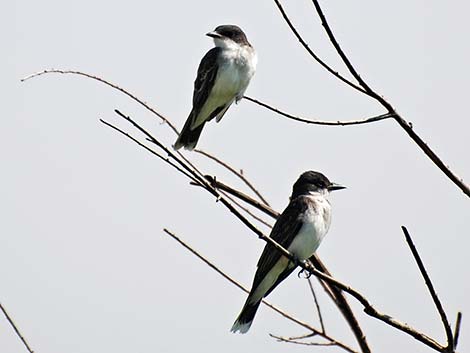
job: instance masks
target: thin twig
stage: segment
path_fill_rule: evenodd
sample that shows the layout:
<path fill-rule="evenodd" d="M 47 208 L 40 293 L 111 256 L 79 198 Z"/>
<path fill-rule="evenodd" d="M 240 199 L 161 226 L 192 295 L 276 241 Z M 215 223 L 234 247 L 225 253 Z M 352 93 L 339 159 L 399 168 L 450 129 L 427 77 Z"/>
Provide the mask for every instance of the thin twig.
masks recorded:
<path fill-rule="evenodd" d="M 338 120 L 336 121 L 318 120 L 308 119 L 293 115 L 289 113 L 280 110 L 268 104 L 247 96 L 244 96 L 244 98 L 267 109 L 287 118 L 297 121 L 309 124 L 331 126 L 343 126 L 358 125 L 370 123 L 392 118 L 394 118 L 396 114 L 394 113 L 389 113 L 383 114 L 376 116 L 355 120 L 342 121 Z"/>
<path fill-rule="evenodd" d="M 132 99 L 140 104 L 144 107 L 151 112 L 156 115 L 165 123 L 178 135 L 179 133 L 176 127 L 165 117 L 136 96 L 125 89 L 98 76 L 93 75 L 83 72 L 75 70 L 52 69 L 48 69 L 30 75 L 20 80 L 22 82 L 26 81 L 33 78 L 47 74 L 55 73 L 62 74 L 69 74 L 82 76 L 98 81 L 119 91 L 123 93 Z"/>
<path fill-rule="evenodd" d="M 307 346 L 336 346 L 338 345 L 334 342 L 304 342 L 298 341 L 294 339 L 289 338 L 270 334 L 270 336 L 278 340 L 278 341 L 295 344 Z"/>
<path fill-rule="evenodd" d="M 387 100 L 379 94 L 372 90 L 368 84 L 363 80 L 358 72 L 354 67 L 340 46 L 334 35 L 320 6 L 318 0 L 312 0 L 316 10 L 321 20 L 323 26 L 332 44 L 350 72 L 364 89 L 363 93 L 375 99 L 382 105 L 401 127 L 435 165 L 458 187 L 468 196 L 470 197 L 470 186 L 464 183 L 463 179 L 453 172 L 429 146 L 424 141 L 419 135 L 414 132 L 412 124 L 401 117 Z"/>
<path fill-rule="evenodd" d="M 270 216 L 275 219 L 279 218 L 279 213 L 274 210 L 270 207 L 263 204 L 242 192 L 236 189 L 235 189 L 228 185 L 217 180 L 213 177 L 209 175 L 205 175 L 206 181 L 207 179 L 212 186 L 217 189 L 222 190 L 253 206 L 259 210 Z"/>
<path fill-rule="evenodd" d="M 441 318 L 441 320 L 445 330 L 447 339 L 447 346 L 451 352 L 454 350 L 454 342 L 452 330 L 450 325 L 446 314 L 441 302 L 440 301 L 430 278 L 420 257 L 418 252 L 408 231 L 406 227 L 404 226 L 401 227 L 408 245 L 419 268 L 420 272 L 424 279 L 433 301 Z"/>
<path fill-rule="evenodd" d="M 251 210 L 244 206 L 228 193 L 221 190 L 221 193 L 235 205 L 240 209 L 249 215 L 255 220 L 259 222 L 269 228 L 273 228 L 271 224 L 255 214 Z"/>
<path fill-rule="evenodd" d="M 156 110 L 133 94 L 118 85 L 111 82 L 98 76 L 75 70 L 53 69 L 45 70 L 30 75 L 20 80 L 22 82 L 47 74 L 55 73 L 60 74 L 68 74 L 82 76 L 102 83 L 110 87 L 119 91 L 132 99 L 157 116 L 162 120 L 162 122 L 167 124 L 176 135 L 180 134 L 178 130 L 172 122 Z M 235 174 L 238 177 L 268 206 L 270 206 L 261 194 L 247 178 L 243 174 L 238 172 L 235 168 L 231 167 L 230 165 L 209 153 L 199 149 L 195 151 L 220 164 L 228 170 Z M 179 155 L 188 162 L 188 161 L 180 152 Z"/>
<path fill-rule="evenodd" d="M 199 181 L 192 175 L 185 170 L 181 168 L 170 160 L 169 158 L 166 158 L 142 143 L 121 129 L 114 125 L 102 119 L 99 119 L 103 124 L 118 132 L 131 140 L 157 157 L 190 179 L 194 185 L 201 185 L 200 181 Z"/>
<path fill-rule="evenodd" d="M 238 171 L 222 160 L 204 151 L 199 149 L 195 149 L 194 152 L 201 154 L 214 161 L 222 166 L 231 172 L 243 181 L 258 197 L 266 206 L 270 206 L 268 202 L 247 178 L 242 173 Z"/>
<path fill-rule="evenodd" d="M 317 313 L 322 331 L 322 332 L 326 332 L 325 329 L 324 323 L 321 311 L 316 294 L 312 283 L 310 278 L 307 278 L 307 280 L 311 293 L 313 297 L 316 308 Z"/>
<path fill-rule="evenodd" d="M 290 20 L 281 4 L 278 0 L 274 0 L 274 1 L 281 13 L 281 14 L 291 30 L 301 44 L 306 50 L 314 59 L 316 61 L 329 72 L 336 77 L 351 87 L 360 92 L 365 93 L 365 90 L 359 86 L 345 78 L 332 68 L 316 55 L 313 51 L 304 40 L 298 32 Z"/>
<path fill-rule="evenodd" d="M 23 344 L 25 346 L 29 353 L 33 353 L 35 352 L 31 349 L 26 340 L 19 330 L 14 322 L 7 312 L 6 310 L 0 302 L 0 309 L 3 313 L 10 325 L 13 329 L 18 337 L 19 337 Z"/>
<path fill-rule="evenodd" d="M 289 320 L 307 329 L 320 336 L 351 353 L 359 353 L 341 342 L 334 339 L 328 335 L 319 331 L 319 330 L 287 313 L 276 306 L 267 301 L 263 299 L 262 302 L 267 306 Z M 220 275 L 243 291 L 249 293 L 250 291 L 234 279 L 221 270 L 215 265 L 202 255 L 178 237 L 172 232 L 167 229 L 162 230 L 171 237 L 214 270 Z"/>
<path fill-rule="evenodd" d="M 458 311 L 457 315 L 454 332 L 453 339 L 454 345 L 454 349 L 456 349 L 458 342 L 460 330 L 462 317 L 462 313 Z"/>

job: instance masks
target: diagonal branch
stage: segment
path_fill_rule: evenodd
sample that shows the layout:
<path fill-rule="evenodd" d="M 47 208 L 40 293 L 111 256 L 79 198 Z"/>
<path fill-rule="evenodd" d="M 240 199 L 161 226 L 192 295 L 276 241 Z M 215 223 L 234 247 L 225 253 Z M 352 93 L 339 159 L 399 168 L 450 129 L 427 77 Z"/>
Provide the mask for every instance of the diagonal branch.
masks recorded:
<path fill-rule="evenodd" d="M 325 333 L 320 331 L 312 326 L 296 318 L 282 310 L 276 306 L 267 301 L 263 299 L 262 303 L 291 321 L 311 331 L 314 335 L 318 335 L 324 338 L 334 345 L 338 346 L 342 348 L 351 353 L 359 353 L 341 342 L 333 338 Z M 195 250 L 178 237 L 172 232 L 167 229 L 162 230 L 171 237 L 214 270 L 220 275 L 243 291 L 249 294 L 249 290 L 243 286 L 238 282 L 221 270 L 202 255 Z"/>
<path fill-rule="evenodd" d="M 26 340 L 17 327 L 12 319 L 9 315 L 6 310 L 0 302 L 0 309 L 3 313 L 10 325 L 12 327 L 16 334 L 20 339 L 25 347 L 28 351 L 30 353 L 34 353 L 33 351 L 28 344 Z"/>
<path fill-rule="evenodd" d="M 367 92 L 361 87 L 352 82 L 345 78 L 327 64 L 321 59 L 315 53 L 308 45 L 303 38 L 298 32 L 290 20 L 279 0 L 274 0 L 274 1 L 282 15 L 285 21 L 293 33 L 305 49 L 312 57 L 316 61 L 329 72 L 340 80 L 356 90 L 363 93 Z"/>
<path fill-rule="evenodd" d="M 266 206 L 270 206 L 269 204 L 266 200 L 261 194 L 254 186 L 243 174 L 243 173 L 238 171 L 234 168 L 219 158 L 216 157 L 204 151 L 199 149 L 195 149 L 194 152 L 201 154 L 210 159 L 214 161 L 228 170 L 234 174 L 242 180 L 258 197 Z"/>
<path fill-rule="evenodd" d="M 339 120 L 335 121 L 306 119 L 280 110 L 268 104 L 251 97 L 244 96 L 244 98 L 252 102 L 265 108 L 289 119 L 308 124 L 318 125 L 333 126 L 345 126 L 366 124 L 375 122 L 391 118 L 395 118 L 396 114 L 394 113 L 387 113 L 367 118 L 360 119 L 354 120 L 349 120 L 343 121 Z"/>
<path fill-rule="evenodd" d="M 427 286 L 433 301 L 438 311 L 446 333 L 447 341 L 447 347 L 451 353 L 454 349 L 454 339 L 452 331 L 444 309 L 438 297 L 431 280 L 420 257 L 418 252 L 406 227 L 402 226 L 402 230 L 404 234 L 408 245 L 410 249 Z"/>
<path fill-rule="evenodd" d="M 354 67 L 349 59 L 341 48 L 332 31 L 322 10 L 318 0 L 312 0 L 318 15 L 327 34 L 332 44 L 350 72 L 364 89 L 364 93 L 378 101 L 393 117 L 400 126 L 436 166 L 458 187 L 468 196 L 470 197 L 470 187 L 464 183 L 462 179 L 449 168 L 441 159 L 424 141 L 419 135 L 415 133 L 411 123 L 402 118 L 388 101 L 375 91 L 363 80 L 358 72 Z"/>

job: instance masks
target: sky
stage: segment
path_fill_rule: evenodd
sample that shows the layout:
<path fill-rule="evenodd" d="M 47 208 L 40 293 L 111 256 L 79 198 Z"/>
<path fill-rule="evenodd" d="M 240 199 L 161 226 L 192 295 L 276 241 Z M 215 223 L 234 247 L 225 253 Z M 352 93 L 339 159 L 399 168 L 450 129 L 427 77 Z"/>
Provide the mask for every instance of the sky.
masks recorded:
<path fill-rule="evenodd" d="M 145 352 L 279 352 L 342 351 L 336 348 L 301 347 L 277 342 L 268 335 L 297 336 L 306 331 L 262 306 L 248 335 L 235 335 L 228 332 L 247 296 L 162 232 L 167 227 L 242 284 L 250 285 L 264 244 L 207 193 L 139 147 L 98 122 L 101 117 L 141 137 L 112 111 L 116 108 L 133 117 L 169 146 L 176 136 L 153 115 L 121 93 L 99 83 L 80 77 L 51 74 L 20 83 L 22 77 L 46 69 L 74 69 L 100 76 L 132 92 L 181 128 L 191 108 L 192 88 L 199 61 L 213 43 L 205 34 L 221 24 L 239 24 L 259 54 L 258 69 L 246 93 L 291 113 L 311 119 L 342 120 L 363 118 L 384 113 L 382 106 L 341 83 L 312 60 L 287 27 L 273 1 L 89 1 L 6 1 L 1 16 L 2 43 L 0 92 L 3 99 L 0 189 L 0 299 L 36 353 Z M 331 229 L 317 252 L 335 277 L 359 290 L 380 310 L 444 342 L 444 329 L 399 227 L 407 225 L 453 325 L 457 311 L 464 311 L 459 352 L 470 351 L 467 317 L 470 313 L 469 248 L 469 199 L 439 171 L 393 120 L 348 127 L 314 126 L 288 120 L 246 100 L 231 108 L 221 122 L 207 124 L 198 146 L 242 170 L 278 212 L 286 206 L 293 182 L 305 170 L 321 171 L 331 179 L 349 187 L 330 196 L 334 214 Z M 468 1 L 361 1 L 321 2 L 336 36 L 363 78 L 413 124 L 415 130 L 457 174 L 470 182 L 468 107 L 470 72 Z M 312 49 L 344 75 L 348 75 L 326 37 L 310 1 L 285 2 L 288 13 Z M 373 352 L 431 352 L 408 336 L 362 313 L 360 304 L 349 298 Z M 292 275 L 269 296 L 269 300 L 301 319 L 319 326 L 306 281 Z M 356 347 L 356 343 L 338 311 L 315 282 L 328 334 Z M 197 163 L 205 172 L 247 191 L 238 179 L 210 161 L 189 152 L 185 155 Z M 25 353 L 25 348 L 0 314 L 0 352 Z"/>

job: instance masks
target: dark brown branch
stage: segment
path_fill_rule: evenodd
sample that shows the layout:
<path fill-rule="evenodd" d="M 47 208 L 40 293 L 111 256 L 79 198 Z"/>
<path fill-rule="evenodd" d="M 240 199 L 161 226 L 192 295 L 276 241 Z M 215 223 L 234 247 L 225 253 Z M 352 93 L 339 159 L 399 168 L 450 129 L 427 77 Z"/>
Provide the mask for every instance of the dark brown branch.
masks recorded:
<path fill-rule="evenodd" d="M 315 334 L 320 336 L 351 353 L 359 353 L 348 346 L 339 341 L 336 340 L 326 334 L 321 332 L 315 328 L 308 324 L 296 318 L 282 310 L 276 306 L 267 301 L 263 299 L 262 302 L 267 306 L 289 320 L 307 329 Z M 172 232 L 167 229 L 162 230 L 171 237 L 214 270 L 220 275 L 243 291 L 249 294 L 249 290 L 243 286 L 241 284 L 221 270 L 202 255 L 178 237 Z"/>
<path fill-rule="evenodd" d="M 307 278 L 308 285 L 310 289 L 311 293 L 313 297 L 316 309 L 322 331 L 323 332 L 325 332 L 325 328 L 323 319 L 321 311 L 317 297 L 310 278 Z"/>
<path fill-rule="evenodd" d="M 271 224 L 255 214 L 251 210 L 244 206 L 238 201 L 228 193 L 221 190 L 220 191 L 221 193 L 235 205 L 250 216 L 255 220 L 269 228 L 273 228 Z"/>
<path fill-rule="evenodd" d="M 213 187 L 217 189 L 222 190 L 230 194 L 247 203 L 268 215 L 277 220 L 279 213 L 274 210 L 270 207 L 261 203 L 249 196 L 239 190 L 235 189 L 228 185 L 217 180 L 213 177 L 209 175 L 205 175 L 205 177 L 211 185 Z"/>
<path fill-rule="evenodd" d="M 343 82 L 360 92 L 366 93 L 364 89 L 352 82 L 345 78 L 332 68 L 316 55 L 313 51 L 304 40 L 298 32 L 290 20 L 281 4 L 278 0 L 274 0 L 274 1 L 282 15 L 285 21 L 288 25 L 291 30 L 301 44 L 312 57 L 316 61 L 329 72 Z"/>
<path fill-rule="evenodd" d="M 247 96 L 244 96 L 244 98 L 267 109 L 272 111 L 280 115 L 293 120 L 309 124 L 331 126 L 345 126 L 365 124 L 379 121 L 387 119 L 394 118 L 396 114 L 394 113 L 389 113 L 383 114 L 376 116 L 362 119 L 354 120 L 343 121 L 337 120 L 338 121 L 315 120 L 307 119 L 287 113 L 276 108 L 268 104 Z"/>
<path fill-rule="evenodd" d="M 26 340 L 19 330 L 14 322 L 7 312 L 6 310 L 0 302 L 0 309 L 3 313 L 10 325 L 12 327 L 16 334 L 20 339 L 25 347 L 28 351 L 29 353 L 33 353 L 35 352 L 31 349 Z"/>
<path fill-rule="evenodd" d="M 123 93 L 132 99 L 140 104 L 144 107 L 151 112 L 156 115 L 165 123 L 178 135 L 179 133 L 175 126 L 165 117 L 135 95 L 117 85 L 106 80 L 100 77 L 83 72 L 74 70 L 51 69 L 49 70 L 44 70 L 30 75 L 20 80 L 23 82 L 36 77 L 52 73 L 77 75 L 89 78 L 98 81 L 119 91 Z"/>
<path fill-rule="evenodd" d="M 419 268 L 420 272 L 424 279 L 433 301 L 440 316 L 446 333 L 447 341 L 447 347 L 450 353 L 454 350 L 454 340 L 452 331 L 444 309 L 440 301 L 430 278 L 420 257 L 418 252 L 406 227 L 404 226 L 401 227 L 408 245 Z"/>
<path fill-rule="evenodd" d="M 231 172 L 243 181 L 258 197 L 266 206 L 270 206 L 268 202 L 266 200 L 261 194 L 247 178 L 242 173 L 238 171 L 222 160 L 204 151 L 199 149 L 198 149 L 193 150 L 193 151 L 203 155 L 208 158 L 214 161 L 225 168 Z"/>
<path fill-rule="evenodd" d="M 301 342 L 294 338 L 284 337 L 271 334 L 269 335 L 281 342 L 283 342 L 301 345 L 308 346 L 336 346 L 338 345 L 334 342 Z"/>
<path fill-rule="evenodd" d="M 463 179 L 453 172 L 421 138 L 414 131 L 411 123 L 402 118 L 396 111 L 391 104 L 387 101 L 379 94 L 374 91 L 370 87 L 361 77 L 341 48 L 333 33 L 323 12 L 319 4 L 318 0 L 312 0 L 316 10 L 321 20 L 323 26 L 332 44 L 350 72 L 364 89 L 364 93 L 378 101 L 393 117 L 403 130 L 404 129 L 410 137 L 434 164 L 458 187 L 468 196 L 470 197 L 470 187 L 463 182 Z"/>
<path fill-rule="evenodd" d="M 454 332 L 453 339 L 454 345 L 454 349 L 456 349 L 458 342 L 460 331 L 462 317 L 462 313 L 458 311 L 457 315 Z"/>
<path fill-rule="evenodd" d="M 121 129 L 114 125 L 102 119 L 99 119 L 103 124 L 118 132 L 134 142 L 154 155 L 187 177 L 193 181 L 190 181 L 196 185 L 202 185 L 196 178 L 185 170 L 181 168 L 174 163 L 168 158 L 166 158 L 142 143 Z"/>

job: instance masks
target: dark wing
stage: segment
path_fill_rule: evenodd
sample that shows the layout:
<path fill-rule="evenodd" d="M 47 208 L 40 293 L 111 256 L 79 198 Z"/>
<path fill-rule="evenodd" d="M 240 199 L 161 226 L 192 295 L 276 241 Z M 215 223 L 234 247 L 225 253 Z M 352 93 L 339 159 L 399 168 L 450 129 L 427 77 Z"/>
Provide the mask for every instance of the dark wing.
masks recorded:
<path fill-rule="evenodd" d="M 287 249 L 299 231 L 303 224 L 302 217 L 301 215 L 307 210 L 307 205 L 301 198 L 293 199 L 277 220 L 271 232 L 270 237 L 285 248 Z M 265 247 L 257 265 L 257 269 L 252 288 L 256 288 L 279 259 L 281 257 L 281 253 L 272 245 L 268 243 Z M 282 273 L 275 284 L 266 294 L 267 295 L 279 283 L 292 272 L 293 268 L 291 269 L 286 269 L 285 273 Z"/>
<path fill-rule="evenodd" d="M 220 48 L 214 47 L 206 53 L 200 63 L 196 79 L 194 83 L 193 106 L 191 114 L 194 120 L 198 117 L 200 111 L 207 99 L 214 84 L 217 74 L 218 70 L 218 66 L 217 59 L 221 50 Z"/>

